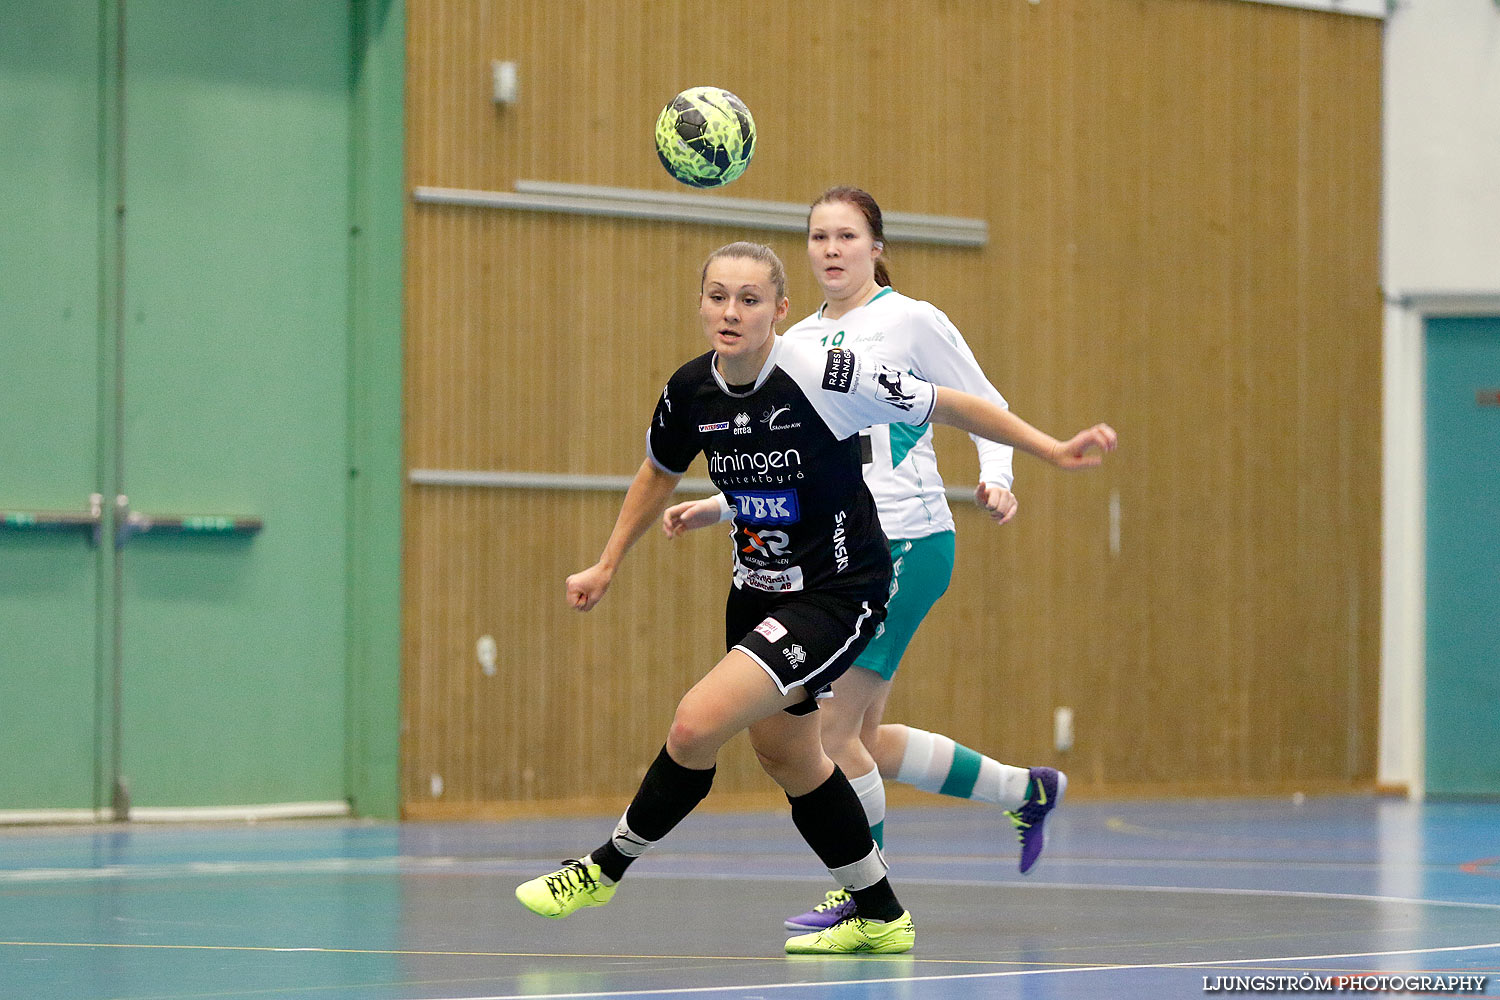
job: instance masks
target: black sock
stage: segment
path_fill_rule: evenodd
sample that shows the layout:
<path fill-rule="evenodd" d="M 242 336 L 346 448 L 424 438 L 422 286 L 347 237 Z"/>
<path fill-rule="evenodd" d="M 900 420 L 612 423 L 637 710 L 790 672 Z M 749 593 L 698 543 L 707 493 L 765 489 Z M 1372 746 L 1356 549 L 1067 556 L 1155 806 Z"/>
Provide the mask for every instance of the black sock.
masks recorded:
<path fill-rule="evenodd" d="M 855 903 L 857 914 L 868 919 L 890 921 L 898 919 L 905 911 L 895 895 L 887 877 L 867 888 L 850 891 Z"/>
<path fill-rule="evenodd" d="M 625 813 L 624 820 L 636 841 L 645 841 L 640 851 L 664 837 L 706 797 L 712 784 L 716 768 L 692 769 L 684 767 L 672 759 L 664 746 L 648 770 L 634 799 Z M 640 853 L 626 855 L 617 845 L 617 838 L 612 836 L 606 843 L 589 854 L 593 862 L 599 865 L 604 876 L 617 882 Z"/>
<path fill-rule="evenodd" d="M 866 859 L 875 848 L 864 810 L 843 772 L 836 765 L 832 774 L 824 783 L 805 795 L 788 798 L 794 823 L 801 834 L 829 870 L 843 868 Z M 858 915 L 875 920 L 896 920 L 904 911 L 884 875 L 868 886 L 851 890 Z"/>
<path fill-rule="evenodd" d="M 602 846 L 590 852 L 589 859 L 594 863 L 599 865 L 603 876 L 613 882 L 619 882 L 628 867 L 635 859 L 625 856 L 615 848 L 612 840 L 605 842 Z"/>

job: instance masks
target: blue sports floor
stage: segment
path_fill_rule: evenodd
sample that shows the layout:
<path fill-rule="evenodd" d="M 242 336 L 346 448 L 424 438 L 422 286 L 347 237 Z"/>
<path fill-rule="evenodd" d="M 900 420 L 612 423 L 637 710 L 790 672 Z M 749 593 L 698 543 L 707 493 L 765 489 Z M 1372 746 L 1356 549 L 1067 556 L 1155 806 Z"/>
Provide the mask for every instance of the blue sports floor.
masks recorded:
<path fill-rule="evenodd" d="M 526 997 L 735 998 L 770 1000 L 936 1000 L 940 998 L 1150 998 L 1245 993 L 1285 976 L 1307 988 L 1328 976 L 1401 975 L 1408 995 L 1422 995 L 1417 974 L 1487 976 L 1480 994 L 1428 989 L 1425 995 L 1500 995 L 1500 804 L 1417 804 L 1368 798 L 1313 798 L 1301 804 L 1269 800 L 1068 803 L 1049 820 L 1048 850 L 1031 876 L 1016 874 L 1014 837 L 997 809 L 973 806 L 893 811 L 885 823 L 893 883 L 919 928 L 916 950 L 907 957 L 787 958 L 780 921 L 821 898 L 827 877 L 782 814 L 695 814 L 633 870 L 610 905 L 551 922 L 524 911 L 513 899 L 513 885 L 601 842 L 617 817 L 473 824 L 266 823 L 254 825 L 0 830 L 0 999 L 443 1000 Z"/>

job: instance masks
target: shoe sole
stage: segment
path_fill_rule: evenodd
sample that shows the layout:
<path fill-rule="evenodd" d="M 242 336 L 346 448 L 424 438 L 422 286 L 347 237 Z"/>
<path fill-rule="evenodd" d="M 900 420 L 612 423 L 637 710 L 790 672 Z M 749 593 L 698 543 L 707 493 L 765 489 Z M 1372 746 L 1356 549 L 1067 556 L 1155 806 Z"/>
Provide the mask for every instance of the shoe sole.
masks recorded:
<path fill-rule="evenodd" d="M 517 900 L 526 910 L 544 918 L 556 920 L 564 919 L 584 909 L 602 906 L 607 904 L 610 900 L 585 902 L 570 910 L 555 912 L 548 912 L 543 909 L 537 909 L 527 902 L 521 895 L 518 889 L 515 895 Z"/>
<path fill-rule="evenodd" d="M 903 926 L 891 926 L 887 933 L 875 941 L 866 940 L 871 946 L 846 949 L 836 948 L 817 948 L 804 944 L 794 945 L 798 938 L 787 939 L 786 953 L 793 955 L 850 955 L 901 954 L 911 951 L 915 945 L 915 928 L 908 912 L 902 915 Z M 820 939 L 818 935 L 809 935 L 814 943 Z"/>
<path fill-rule="evenodd" d="M 876 955 L 904 954 L 912 950 L 914 944 L 903 947 L 876 950 L 838 951 L 802 950 L 788 950 L 785 954 L 794 955 L 838 956 L 843 955 L 853 956 Z"/>
<path fill-rule="evenodd" d="M 785 953 L 797 955 L 849 955 L 853 956 L 887 954 L 901 954 L 911 951 L 915 945 L 915 937 L 894 946 L 889 946 L 870 948 L 863 948 L 845 951 L 841 950 L 829 950 L 806 948 L 787 948 Z"/>

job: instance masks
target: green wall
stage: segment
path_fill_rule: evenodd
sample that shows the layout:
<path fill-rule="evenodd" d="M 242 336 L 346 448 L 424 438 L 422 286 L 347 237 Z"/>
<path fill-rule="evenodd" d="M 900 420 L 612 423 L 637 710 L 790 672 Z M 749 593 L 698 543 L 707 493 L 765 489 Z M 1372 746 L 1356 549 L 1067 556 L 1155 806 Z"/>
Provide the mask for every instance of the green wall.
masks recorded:
<path fill-rule="evenodd" d="M 0 531 L 0 724 L 23 737 L 0 771 L 0 810 L 102 809 L 127 799 L 133 809 L 346 801 L 367 816 L 397 811 L 400 429 L 401 72 L 404 34 L 400 4 L 281 3 L 275 12 L 226 0 L 74 1 L 0 12 L 5 128 L 20 141 L 0 147 L 5 204 L 24 224 L 6 228 L 0 298 L 8 303 L 0 419 L 5 425 L 0 508 L 82 508 L 89 493 L 128 496 L 130 509 L 149 514 L 246 514 L 264 519 L 258 535 L 143 534 L 112 546 L 107 502 L 104 545 L 92 546 L 85 532 Z"/>
<path fill-rule="evenodd" d="M 102 237 L 101 34 L 94 4 L 0 6 L 0 135 L 0 199 L 6 224 L 0 227 L 0 508 L 31 507 L 83 511 L 103 479 L 98 447 L 103 426 L 99 392 L 103 316 L 99 280 L 108 245 Z M 0 754 L 0 808 L 37 807 L 92 809 L 103 786 L 102 732 L 107 640 L 96 613 L 110 566 L 102 551 L 89 546 L 80 532 L 0 533 L 0 732 L 5 732 L 6 752 Z"/>
<path fill-rule="evenodd" d="M 393 818 L 399 814 L 400 638 L 401 571 L 402 411 L 403 222 L 407 188 L 404 171 L 404 77 L 406 46 L 404 0 L 374 0 L 356 5 L 354 17 L 352 196 L 350 391 L 348 399 L 349 490 L 348 607 L 348 792 L 357 814 Z"/>

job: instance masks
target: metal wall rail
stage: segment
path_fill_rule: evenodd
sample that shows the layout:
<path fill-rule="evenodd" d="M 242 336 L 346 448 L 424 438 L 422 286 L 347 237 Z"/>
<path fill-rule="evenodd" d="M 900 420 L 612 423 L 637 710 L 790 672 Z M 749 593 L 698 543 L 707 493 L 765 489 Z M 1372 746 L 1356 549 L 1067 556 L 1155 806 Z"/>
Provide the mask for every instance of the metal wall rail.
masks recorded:
<path fill-rule="evenodd" d="M 512 489 L 538 489 L 591 492 L 627 492 L 634 476 L 565 474 L 513 471 L 482 471 L 439 469 L 411 469 L 408 474 L 409 481 L 415 485 L 455 486 Z M 676 492 L 715 493 L 718 488 L 707 478 L 684 478 L 677 483 Z"/>
<path fill-rule="evenodd" d="M 515 182 L 515 192 L 420 186 L 413 188 L 413 201 L 423 204 L 481 207 L 667 221 L 793 232 L 805 231 L 808 208 L 806 204 L 552 182 L 521 180 Z M 885 211 L 882 216 L 888 241 L 980 248 L 988 243 L 988 222 L 977 219 Z"/>
<path fill-rule="evenodd" d="M 407 480 L 416 485 L 473 487 L 507 489 L 539 489 L 590 492 L 627 492 L 633 477 L 623 475 L 597 475 L 504 471 L 486 471 L 439 469 L 411 469 Z M 675 491 L 706 495 L 719 492 L 712 481 L 705 478 L 684 478 L 678 482 Z M 947 486 L 944 491 L 950 501 L 973 501 L 973 489 Z"/>

